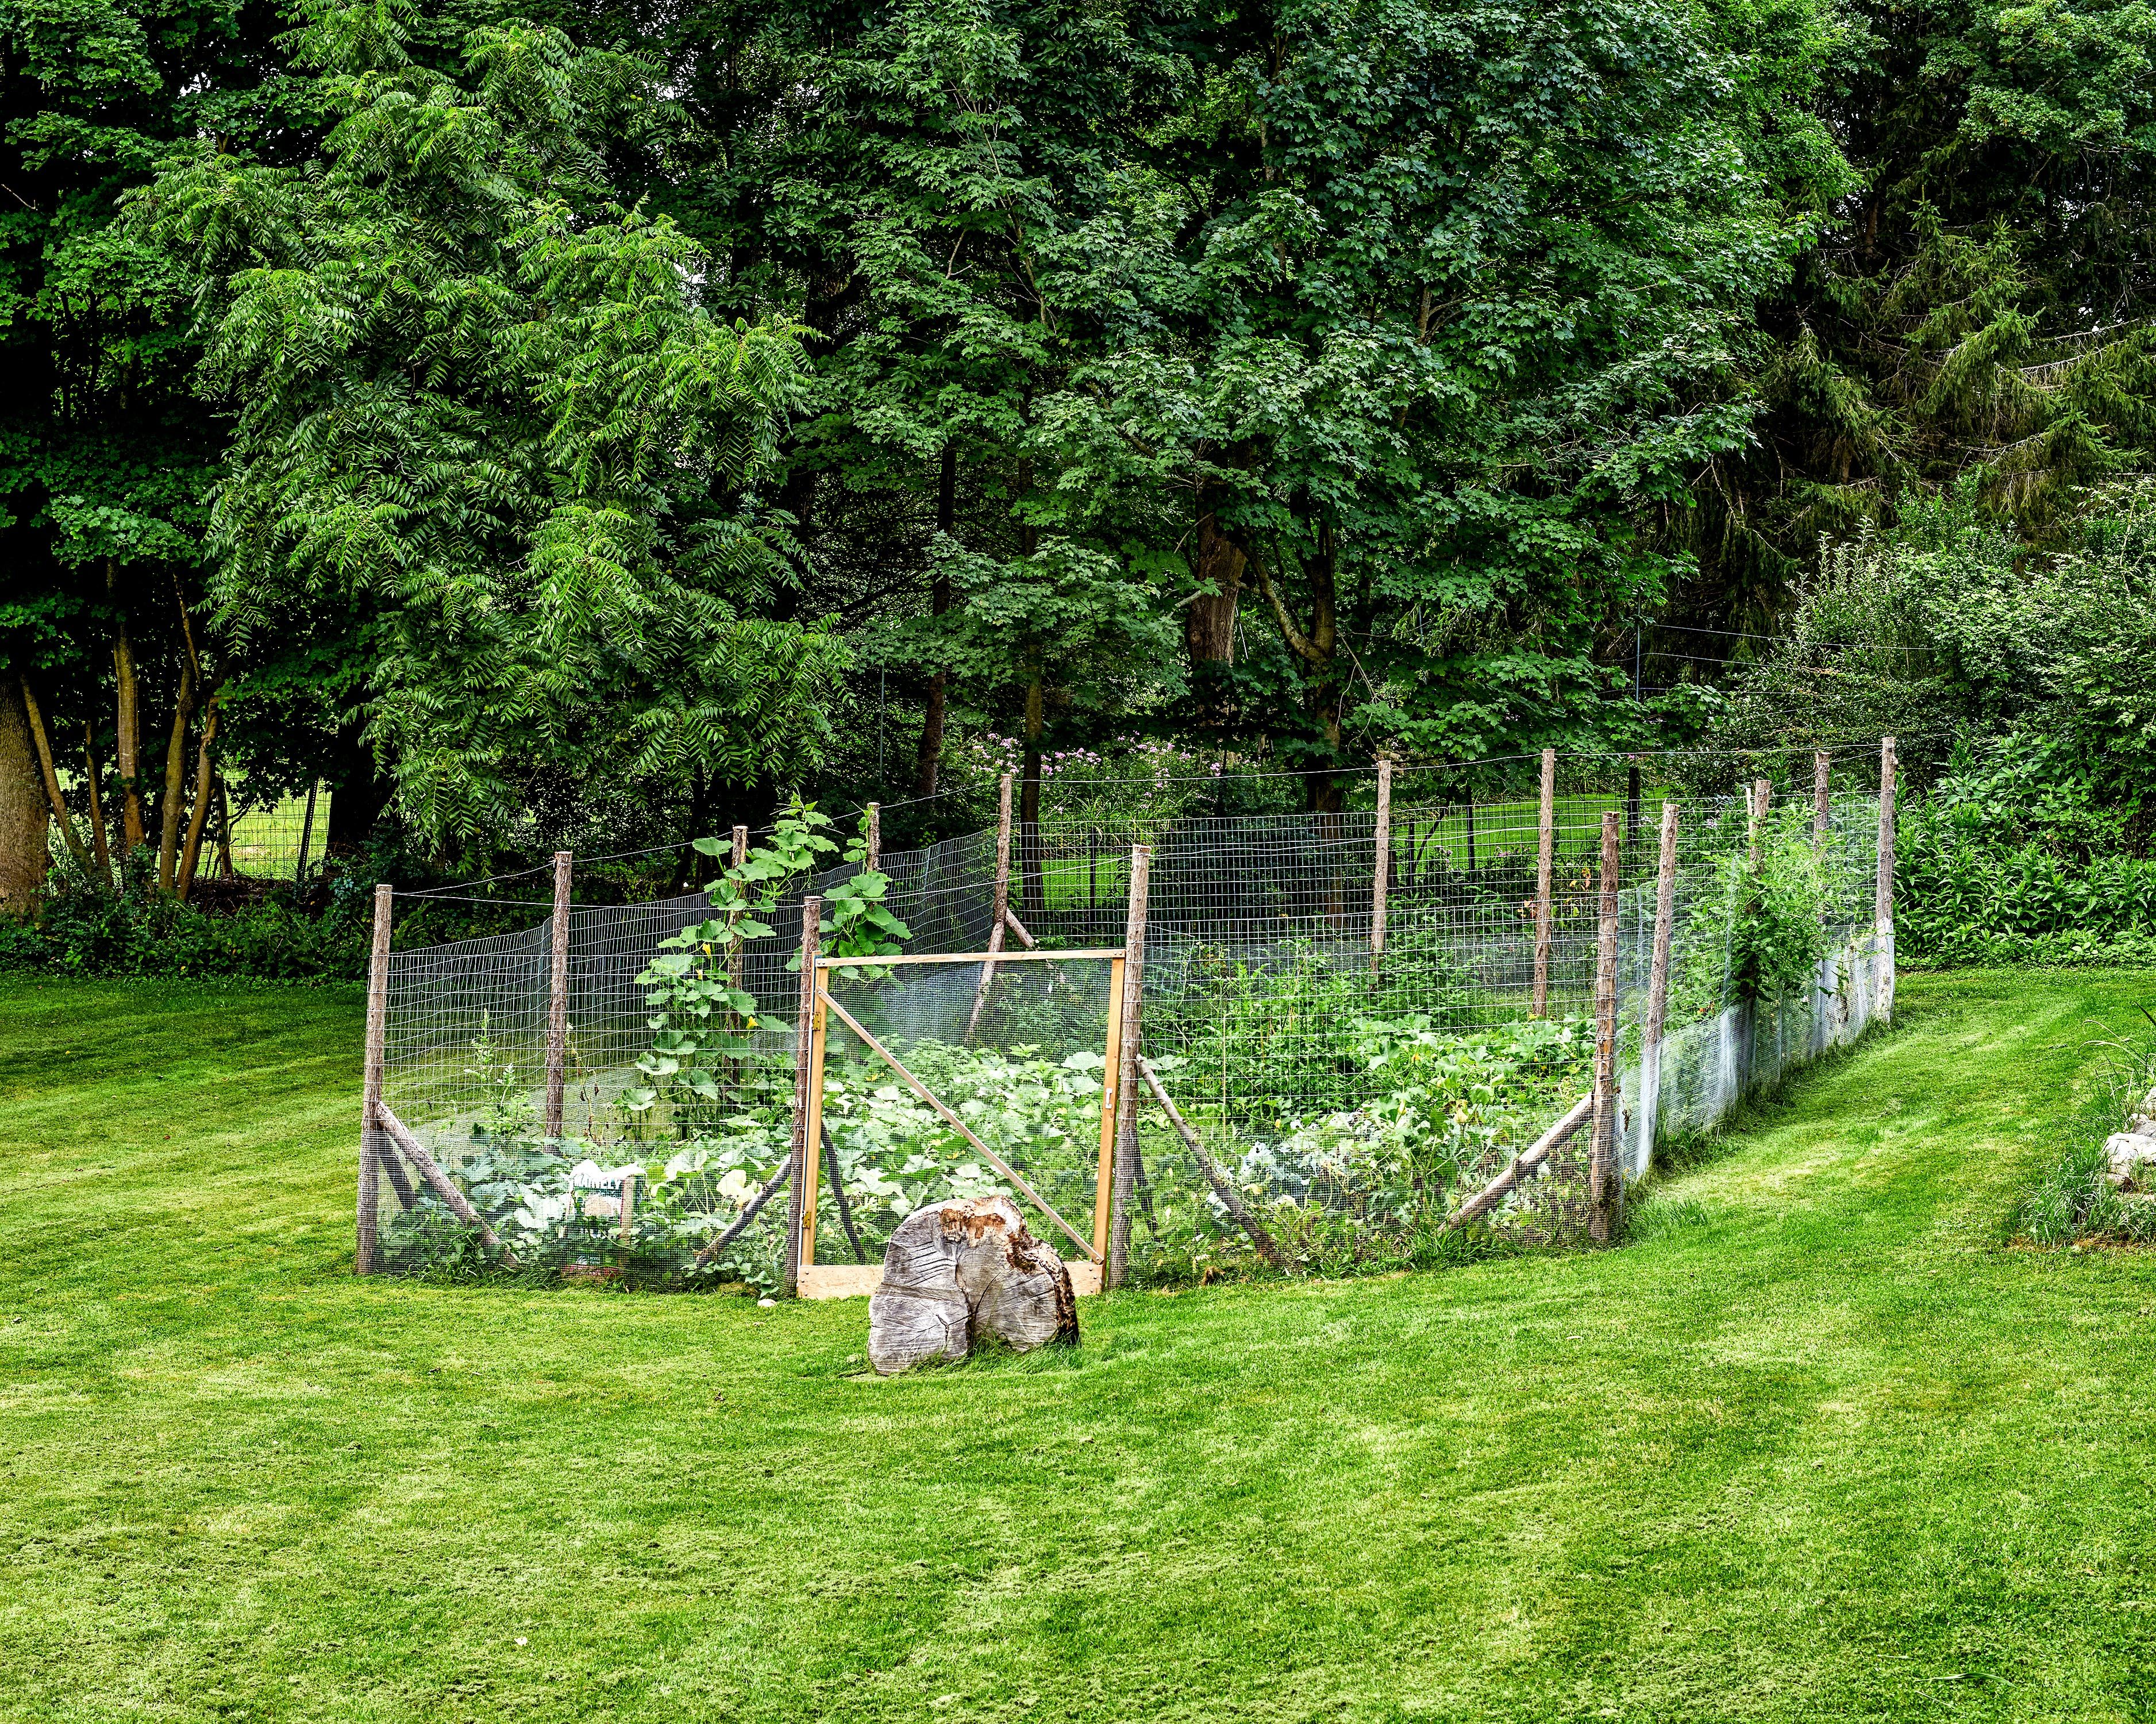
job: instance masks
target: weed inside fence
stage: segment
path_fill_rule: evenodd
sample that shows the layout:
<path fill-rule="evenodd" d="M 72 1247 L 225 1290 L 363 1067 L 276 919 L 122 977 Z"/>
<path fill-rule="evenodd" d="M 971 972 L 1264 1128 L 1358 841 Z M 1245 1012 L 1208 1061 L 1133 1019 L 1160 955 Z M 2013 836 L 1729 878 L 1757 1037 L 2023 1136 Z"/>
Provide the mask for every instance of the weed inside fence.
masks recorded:
<path fill-rule="evenodd" d="M 1643 1058 L 1657 918 L 1661 792 L 1572 785 L 1548 798 L 1450 804 L 1403 795 L 1382 810 L 1221 818 L 1060 821 L 970 834 L 880 859 L 909 952 L 983 952 L 997 931 L 1051 948 L 1122 946 L 1133 843 L 1151 853 L 1143 938 L 1142 1046 L 1200 1149 L 1140 1106 L 1128 1248 L 1132 1275 L 1163 1280 L 1243 1270 L 1256 1260 L 1204 1162 L 1244 1196 L 1291 1266 L 1327 1273 L 1431 1261 L 1460 1248 L 1448 1219 L 1591 1087 L 1603 817 L 1620 812 L 1615 976 L 1620 1093 L 1611 1137 L 1625 1172 L 1643 1172 L 1656 1137 L 1713 1124 L 1750 1085 L 1860 1032 L 1891 985 L 1892 945 L 1875 934 L 1878 802 L 1859 790 L 1758 808 L 1746 798 L 1683 796 L 1671 877 L 1666 1023 L 1650 1072 Z M 702 893 L 627 906 L 572 906 L 564 924 L 567 1034 L 557 1128 L 545 1077 L 555 927 L 388 956 L 382 1099 L 521 1267 L 676 1285 L 785 1278 L 788 1168 L 795 1133 L 799 905 L 855 876 L 852 865 L 793 880 L 758 915 L 769 933 L 732 932 Z M 1084 1233 L 1097 1193 L 1096 1122 L 1106 1048 L 1106 965 L 1009 963 L 982 993 L 980 966 L 923 966 L 844 984 L 833 996 L 967 1119 L 988 1121 L 1001 1153 Z M 814 1228 L 823 1262 L 871 1256 L 912 1205 L 1007 1183 L 843 1026 L 828 1041 Z M 410 1167 L 377 1187 L 384 1266 L 439 1272 L 476 1270 L 490 1252 L 434 1187 Z M 1581 1132 L 1479 1224 L 1531 1240 L 1569 1237 L 1585 1215 L 1589 1135 Z"/>

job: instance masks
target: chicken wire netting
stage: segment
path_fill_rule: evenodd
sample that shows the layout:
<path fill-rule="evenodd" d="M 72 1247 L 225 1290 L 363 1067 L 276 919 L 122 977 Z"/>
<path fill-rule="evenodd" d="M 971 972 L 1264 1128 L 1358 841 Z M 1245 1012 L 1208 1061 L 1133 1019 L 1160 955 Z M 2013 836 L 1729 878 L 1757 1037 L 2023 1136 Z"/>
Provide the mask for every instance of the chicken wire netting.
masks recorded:
<path fill-rule="evenodd" d="M 1424 793 L 1416 773 L 1394 778 L 1379 916 L 1378 812 L 1044 821 L 1013 834 L 1006 896 L 1014 926 L 1048 949 L 1122 947 L 1133 844 L 1147 846 L 1142 1046 L 1202 1153 L 1142 1097 L 1128 1252 L 1134 1276 L 1198 1280 L 1254 1266 L 1250 1239 L 1229 1216 L 1220 1183 L 1239 1192 L 1289 1266 L 1327 1272 L 1425 1262 L 1457 1245 L 1446 1219 L 1591 1088 L 1603 819 L 1618 816 L 1619 1160 L 1629 1178 L 1645 1172 L 1656 1142 L 1712 1127 L 1748 1090 L 1859 1034 L 1891 995 L 1892 943 L 1874 937 L 1878 802 L 1845 764 L 1819 843 L 1808 782 L 1756 817 L 1728 772 L 1627 782 L 1624 763 L 1570 763 L 1553 810 L 1548 954 L 1537 965 L 1538 800 L 1532 782 L 1453 802 Z M 522 1267 L 541 1273 L 777 1286 L 786 1247 L 802 901 L 853 877 L 852 865 L 799 880 L 757 913 L 772 932 L 742 938 L 701 891 L 640 905 L 572 906 L 567 925 L 566 1056 L 558 1136 L 545 1119 L 552 924 L 388 957 L 383 1100 Z M 978 964 L 901 966 L 881 981 L 849 977 L 833 996 L 965 1119 L 1084 1234 L 1097 1189 L 1097 1129 L 1108 963 L 1005 962 L 983 998 Z M 820 1263 L 870 1259 L 912 1205 L 1010 1186 L 836 1019 L 827 1040 L 815 1241 Z M 981 952 L 996 921 L 998 835 L 987 830 L 881 858 L 908 953 Z M 476 1272 L 490 1255 L 414 1166 L 386 1147 L 376 1208 L 381 1265 L 408 1272 Z M 1533 1241 L 1568 1238 L 1586 1219 L 1590 1133 L 1580 1131 L 1483 1219 L 1483 1227 Z M 1666 798 L 1681 806 L 1665 1029 L 1652 1072 L 1641 1061 L 1656 911 L 1659 826 Z M 1033 1228 L 1075 1259 L 1080 1249 L 1036 1213 Z M 1763 917 L 1782 945 L 1762 958 Z"/>

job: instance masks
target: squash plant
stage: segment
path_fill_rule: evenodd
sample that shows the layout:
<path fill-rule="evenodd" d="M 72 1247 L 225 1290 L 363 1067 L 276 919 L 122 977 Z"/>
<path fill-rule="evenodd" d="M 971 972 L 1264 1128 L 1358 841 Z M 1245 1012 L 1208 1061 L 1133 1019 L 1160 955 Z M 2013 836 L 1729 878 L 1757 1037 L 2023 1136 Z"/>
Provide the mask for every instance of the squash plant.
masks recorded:
<path fill-rule="evenodd" d="M 767 841 L 752 849 L 705 888 L 716 915 L 664 940 L 637 982 L 644 988 L 652 1040 L 636 1066 L 644 1081 L 624 1092 L 622 1106 L 647 1130 L 667 1101 L 675 1136 L 686 1139 L 714 1125 L 723 1114 L 773 1106 L 786 1083 L 756 1045 L 761 1008 L 739 979 L 739 955 L 745 942 L 772 937 L 777 931 L 765 917 L 827 857 L 840 851 L 829 818 L 797 798 L 782 814 Z M 855 874 L 824 889 L 820 931 L 833 955 L 867 957 L 895 954 L 910 931 L 886 906 L 890 877 L 866 866 L 865 824 L 842 852 Z M 721 840 L 696 839 L 698 852 L 716 857 L 726 853 Z M 798 971 L 798 952 L 788 967 Z"/>

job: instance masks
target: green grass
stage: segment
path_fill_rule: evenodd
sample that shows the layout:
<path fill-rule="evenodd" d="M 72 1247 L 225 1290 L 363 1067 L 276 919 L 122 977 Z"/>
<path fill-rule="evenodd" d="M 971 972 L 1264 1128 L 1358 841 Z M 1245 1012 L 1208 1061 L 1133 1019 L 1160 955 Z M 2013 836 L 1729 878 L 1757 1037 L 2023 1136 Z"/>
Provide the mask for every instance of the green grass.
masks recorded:
<path fill-rule="evenodd" d="M 1089 1301 L 1083 1348 L 883 1383 L 855 1377 L 866 1317 L 860 1302 L 762 1310 L 744 1301 L 354 1283 L 347 1267 L 359 1002 L 351 994 L 10 983 L 0 994 L 0 1715 L 23 1719 L 1232 1720 L 2143 1717 L 2156 1711 L 2156 1508 L 2148 1488 L 2156 1262 L 2138 1253 L 2011 1251 L 1999 1242 L 2019 1179 L 2056 1153 L 2092 1080 L 2092 1024 L 2123 1025 L 2156 977 L 2113 974 L 1905 979 L 1898 1032 L 1816 1073 L 1655 1200 L 1639 1244 L 1606 1254 L 1493 1261 L 1430 1276 Z"/>

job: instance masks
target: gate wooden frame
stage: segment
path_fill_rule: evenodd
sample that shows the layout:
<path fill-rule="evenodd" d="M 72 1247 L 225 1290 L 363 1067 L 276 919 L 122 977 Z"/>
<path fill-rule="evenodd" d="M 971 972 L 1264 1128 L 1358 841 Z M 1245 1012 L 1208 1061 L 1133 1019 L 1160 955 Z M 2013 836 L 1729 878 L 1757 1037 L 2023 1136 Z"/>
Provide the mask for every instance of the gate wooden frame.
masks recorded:
<path fill-rule="evenodd" d="M 1084 1260 L 1068 1263 L 1075 1290 L 1081 1296 L 1100 1292 L 1109 1244 L 1116 1126 L 1118 1112 L 1126 949 L 1116 947 L 943 954 L 817 957 L 800 1177 L 801 1229 L 798 1294 L 803 1298 L 839 1298 L 871 1294 L 881 1282 L 881 1264 L 818 1265 L 814 1260 L 817 1203 L 822 1160 L 822 1095 L 828 1022 L 833 1011 L 886 1064 L 1087 1254 Z M 952 1111 L 832 998 L 825 984 L 826 972 L 851 967 L 972 964 L 989 967 L 1023 962 L 1108 962 L 1110 974 L 1096 1189 L 1091 1244 L 1019 1174 L 971 1132 Z"/>

